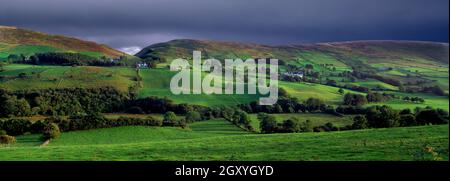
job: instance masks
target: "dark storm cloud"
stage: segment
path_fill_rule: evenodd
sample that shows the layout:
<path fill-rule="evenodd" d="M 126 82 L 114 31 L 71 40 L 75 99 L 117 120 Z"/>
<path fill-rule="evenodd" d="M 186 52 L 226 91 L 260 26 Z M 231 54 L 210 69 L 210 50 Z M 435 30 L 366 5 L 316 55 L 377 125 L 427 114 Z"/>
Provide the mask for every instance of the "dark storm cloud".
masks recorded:
<path fill-rule="evenodd" d="M 157 42 L 165 41 L 176 38 L 193 38 L 244 41 L 271 44 L 279 44 L 334 41 L 372 39 L 393 39 L 422 40 L 448 42 L 448 0 L 298 0 L 274 0 L 270 1 L 258 0 L 226 0 L 222 1 L 206 0 L 115 0 L 16 0 L 12 1 L 0 0 L 0 24 L 25 27 L 51 33 L 64 34 L 101 42 L 117 48 L 135 46 L 142 47 Z"/>

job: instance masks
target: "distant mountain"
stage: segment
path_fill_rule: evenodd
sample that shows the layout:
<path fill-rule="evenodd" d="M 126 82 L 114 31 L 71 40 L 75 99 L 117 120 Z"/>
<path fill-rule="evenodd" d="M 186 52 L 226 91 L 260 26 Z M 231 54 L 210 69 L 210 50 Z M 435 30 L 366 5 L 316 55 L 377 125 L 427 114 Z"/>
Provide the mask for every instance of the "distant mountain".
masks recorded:
<path fill-rule="evenodd" d="M 99 57 L 103 56 L 112 57 L 118 57 L 126 54 L 124 53 L 109 47 L 105 45 L 98 44 L 94 42 L 82 40 L 70 37 L 59 35 L 51 35 L 39 32 L 8 26 L 0 26 L 0 59 L 5 58 L 10 54 L 28 54 L 47 52 L 76 52 L 88 55 Z"/>
<path fill-rule="evenodd" d="M 365 59 L 382 59 L 394 61 L 400 59 L 405 59 L 413 57 L 431 61 L 441 62 L 448 64 L 449 58 L 449 43 L 424 42 L 416 41 L 357 41 L 310 44 L 297 45 L 273 46 L 246 43 L 228 42 L 204 40 L 178 39 L 163 43 L 154 44 L 146 47 L 135 55 L 143 59 L 150 56 L 156 56 L 167 59 L 185 57 L 192 57 L 192 50 L 201 50 L 204 58 L 214 58 L 218 59 L 227 58 L 277 58 L 288 62 L 295 60 L 309 53 L 318 53 L 332 57 L 345 62 L 346 59 L 358 60 L 357 56 L 360 56 L 360 60 Z"/>

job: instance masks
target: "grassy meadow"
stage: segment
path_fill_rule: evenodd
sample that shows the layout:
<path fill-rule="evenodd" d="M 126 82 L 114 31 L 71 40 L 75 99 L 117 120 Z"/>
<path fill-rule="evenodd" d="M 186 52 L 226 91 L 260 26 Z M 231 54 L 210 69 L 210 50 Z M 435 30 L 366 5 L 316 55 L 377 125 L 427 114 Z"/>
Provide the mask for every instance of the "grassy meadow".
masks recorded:
<path fill-rule="evenodd" d="M 18 142 L 15 146 L 0 147 L 0 160 L 300 160 L 398 160 L 448 160 L 448 125 L 427 126 L 400 128 L 375 129 L 335 132 L 309 133 L 272 134 L 251 134 L 240 129 L 221 119 L 193 123 L 186 129 L 164 127 L 160 128 L 146 127 L 121 127 L 63 133 L 59 139 L 52 141 L 45 147 L 37 146 L 41 143 L 38 135 L 25 135 L 17 137 Z"/>

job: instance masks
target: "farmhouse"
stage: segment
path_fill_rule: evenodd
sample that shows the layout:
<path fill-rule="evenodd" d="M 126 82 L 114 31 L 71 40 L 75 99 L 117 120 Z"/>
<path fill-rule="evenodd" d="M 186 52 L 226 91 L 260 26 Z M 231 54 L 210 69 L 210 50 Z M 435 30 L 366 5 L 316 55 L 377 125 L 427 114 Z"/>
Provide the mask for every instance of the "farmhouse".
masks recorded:
<path fill-rule="evenodd" d="M 296 77 L 303 78 L 304 77 L 304 73 L 301 71 L 297 71 L 299 72 L 286 72 L 282 74 L 285 76 Z"/>
<path fill-rule="evenodd" d="M 136 66 L 136 68 L 140 69 L 149 68 L 148 64 L 146 63 L 137 63 Z"/>

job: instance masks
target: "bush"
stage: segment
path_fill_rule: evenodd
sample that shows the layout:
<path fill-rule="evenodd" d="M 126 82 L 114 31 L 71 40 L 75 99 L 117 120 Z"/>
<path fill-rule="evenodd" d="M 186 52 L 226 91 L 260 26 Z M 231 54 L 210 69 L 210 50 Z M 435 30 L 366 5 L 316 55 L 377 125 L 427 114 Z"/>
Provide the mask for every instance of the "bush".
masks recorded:
<path fill-rule="evenodd" d="M 44 129 L 43 134 L 43 139 L 47 140 L 50 139 L 55 139 L 59 137 L 61 133 L 59 128 L 57 124 L 53 123 L 49 123 Z"/>
<path fill-rule="evenodd" d="M 258 118 L 260 121 L 261 134 L 262 133 L 273 133 L 278 131 L 278 126 L 276 120 L 274 116 L 263 113 L 259 113 L 261 114 L 258 114 Z"/>
<path fill-rule="evenodd" d="M 0 136 L 3 135 L 7 135 L 7 132 L 4 130 L 0 130 Z"/>
<path fill-rule="evenodd" d="M 0 135 L 0 143 L 3 144 L 12 144 L 16 143 L 16 138 L 12 136 L 6 135 Z"/>
<path fill-rule="evenodd" d="M 166 112 L 164 116 L 163 123 L 164 126 L 175 126 L 177 123 L 177 118 L 175 113 L 171 111 L 167 112 Z"/>

